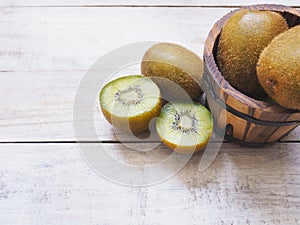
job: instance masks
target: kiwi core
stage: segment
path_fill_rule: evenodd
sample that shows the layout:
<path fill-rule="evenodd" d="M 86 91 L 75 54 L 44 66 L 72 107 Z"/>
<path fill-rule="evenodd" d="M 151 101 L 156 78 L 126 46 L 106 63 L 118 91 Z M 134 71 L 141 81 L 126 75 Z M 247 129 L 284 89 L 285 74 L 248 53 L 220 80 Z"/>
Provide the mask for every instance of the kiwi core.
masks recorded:
<path fill-rule="evenodd" d="M 143 99 L 143 95 L 142 90 L 140 85 L 136 85 L 134 86 L 129 86 L 128 88 L 120 90 L 115 94 L 115 99 L 124 105 L 135 105 L 140 103 Z"/>
<path fill-rule="evenodd" d="M 172 128 L 175 130 L 179 130 L 184 133 L 197 133 L 197 126 L 199 122 L 194 116 L 190 115 L 189 111 L 184 111 L 186 112 L 180 112 L 175 114 L 174 117 L 174 121 L 172 125 Z"/>

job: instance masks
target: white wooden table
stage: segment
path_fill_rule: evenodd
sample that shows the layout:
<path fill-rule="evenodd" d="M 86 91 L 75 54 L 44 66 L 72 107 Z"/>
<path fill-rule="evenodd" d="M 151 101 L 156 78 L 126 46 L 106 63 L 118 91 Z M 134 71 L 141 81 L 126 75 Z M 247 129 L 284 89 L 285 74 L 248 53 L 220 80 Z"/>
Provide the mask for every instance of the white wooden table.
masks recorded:
<path fill-rule="evenodd" d="M 204 173 L 196 172 L 201 154 L 196 154 L 179 173 L 162 183 L 148 187 L 135 188 L 117 185 L 106 180 L 96 174 L 83 160 L 77 146 L 73 128 L 73 106 L 76 90 L 87 69 L 101 56 L 119 46 L 135 42 L 152 40 L 174 42 L 185 46 L 202 55 L 204 41 L 212 25 L 226 13 L 246 3 L 240 0 L 207 1 L 199 0 L 192 1 L 170 0 L 166 1 L 120 0 L 103 1 L 91 0 L 1 0 L 0 5 L 0 104 L 0 225 L 61 225 L 144 224 L 202 224 L 207 225 L 276 224 L 291 225 L 300 224 L 300 128 L 295 130 L 283 140 L 271 146 L 257 149 L 245 148 L 226 142 L 212 165 Z M 100 141 L 86 137 L 87 142 L 103 141 L 104 145 L 130 162 L 147 162 L 147 154 L 140 154 L 137 158 L 126 152 L 101 114 L 98 113 L 97 121 L 101 134 Z M 300 8 L 299 1 L 275 1 L 271 3 L 280 3 Z M 160 145 L 159 149 L 164 155 L 170 151 Z M 246 4 L 262 3 L 260 1 L 252 0 Z M 153 160 L 159 160 L 161 154 L 156 154 Z"/>

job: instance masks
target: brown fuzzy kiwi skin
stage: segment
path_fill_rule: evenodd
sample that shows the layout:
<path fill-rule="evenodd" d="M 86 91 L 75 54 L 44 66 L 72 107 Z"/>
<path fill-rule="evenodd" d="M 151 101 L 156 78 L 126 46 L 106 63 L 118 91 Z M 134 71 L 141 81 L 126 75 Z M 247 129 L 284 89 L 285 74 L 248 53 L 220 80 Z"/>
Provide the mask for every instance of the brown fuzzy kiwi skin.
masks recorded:
<path fill-rule="evenodd" d="M 300 110 L 300 39 L 300 24 L 279 35 L 273 39 L 269 46 L 264 49 L 260 56 L 257 66 L 257 74 L 259 82 L 269 96 L 278 104 L 285 108 L 295 110 Z"/>
<path fill-rule="evenodd" d="M 101 109 L 103 113 L 103 114 L 109 123 L 113 125 L 114 128 L 127 132 L 131 133 L 136 134 L 149 131 L 149 123 L 151 119 L 158 116 L 162 107 L 162 101 L 160 97 L 159 100 L 155 107 L 151 110 L 146 112 L 141 115 L 130 117 L 118 117 L 113 115 L 105 109 L 105 108 L 101 103 Z"/>
<path fill-rule="evenodd" d="M 221 32 L 218 46 L 217 59 L 219 68 L 224 77 L 233 87 L 251 97 L 258 99 L 263 99 L 266 95 L 263 89 L 259 84 L 256 73 L 256 65 L 260 54 L 265 47 L 271 42 L 274 37 L 288 29 L 287 21 L 278 13 L 269 11 L 263 11 L 243 9 L 234 14 L 225 24 Z"/>
<path fill-rule="evenodd" d="M 170 43 L 158 43 L 153 46 L 147 50 L 142 59 L 141 68 L 142 74 L 153 79 L 162 90 L 166 89 L 169 84 L 164 82 L 160 80 L 155 79 L 155 77 L 160 77 L 165 78 L 174 82 L 184 89 L 192 99 L 196 100 L 204 93 L 198 83 L 202 81 L 203 67 L 203 62 L 196 54 L 184 47 L 176 44 Z"/>

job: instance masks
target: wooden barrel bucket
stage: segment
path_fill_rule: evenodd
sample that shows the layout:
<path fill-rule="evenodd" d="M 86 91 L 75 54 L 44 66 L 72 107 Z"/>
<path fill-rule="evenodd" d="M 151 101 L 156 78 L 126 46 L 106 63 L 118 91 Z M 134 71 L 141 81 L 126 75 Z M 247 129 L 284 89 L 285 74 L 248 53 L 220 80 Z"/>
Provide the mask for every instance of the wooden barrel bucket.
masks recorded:
<path fill-rule="evenodd" d="M 290 27 L 300 24 L 300 12 L 295 9 L 281 5 L 276 5 L 263 4 L 259 5 L 246 6 L 228 13 L 224 17 L 217 21 L 211 30 L 205 42 L 204 51 L 204 87 L 206 96 L 209 100 L 210 108 L 213 108 L 212 112 L 215 120 L 216 129 L 225 132 L 225 139 L 236 142 L 242 145 L 257 147 L 276 142 L 285 136 L 300 124 L 300 111 L 294 111 L 285 109 L 277 105 L 253 99 L 238 91 L 229 84 L 218 69 L 216 61 L 216 55 L 219 37 L 222 28 L 227 20 L 236 12 L 244 8 L 255 10 L 268 10 L 280 13 L 287 21 Z"/>

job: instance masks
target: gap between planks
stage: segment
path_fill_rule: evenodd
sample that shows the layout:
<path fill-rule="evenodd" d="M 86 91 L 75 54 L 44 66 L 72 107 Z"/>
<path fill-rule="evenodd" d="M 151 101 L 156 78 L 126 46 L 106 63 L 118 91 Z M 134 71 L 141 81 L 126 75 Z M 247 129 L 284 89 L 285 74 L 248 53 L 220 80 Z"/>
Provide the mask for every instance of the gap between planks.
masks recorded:
<path fill-rule="evenodd" d="M 3 144 L 75 144 L 79 143 L 96 144 L 102 143 L 105 144 L 115 144 L 130 143 L 134 143 L 138 144 L 143 143 L 161 143 L 158 141 L 145 141 L 141 142 L 131 141 L 106 141 L 107 140 L 99 141 L 58 141 L 52 140 L 50 141 L 0 141 L 0 145 Z M 285 144 L 300 144 L 300 140 L 290 140 L 292 141 L 286 140 L 282 140 L 272 144 L 270 146 L 282 143 Z M 246 146 L 242 146 L 226 140 L 222 141 L 212 141 L 215 143 L 231 143 L 241 147 L 248 147 Z M 255 147 L 252 148 L 255 149 Z"/>
<path fill-rule="evenodd" d="M 36 6 L 28 5 L 19 5 L 17 6 L 1 6 L 0 8 L 113 8 L 163 8 L 239 8 L 245 5 L 34 5 Z M 299 8 L 300 6 L 300 5 L 292 5 L 291 8 Z"/>

